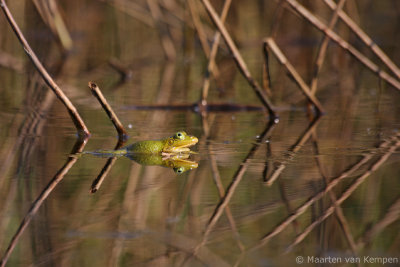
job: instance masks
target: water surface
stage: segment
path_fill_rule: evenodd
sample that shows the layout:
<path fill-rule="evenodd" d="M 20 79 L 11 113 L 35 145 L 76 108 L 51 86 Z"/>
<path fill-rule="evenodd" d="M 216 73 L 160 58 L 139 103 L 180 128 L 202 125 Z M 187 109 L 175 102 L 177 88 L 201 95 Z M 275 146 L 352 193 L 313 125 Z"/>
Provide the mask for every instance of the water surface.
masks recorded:
<path fill-rule="evenodd" d="M 176 18 L 170 18 L 177 54 L 176 60 L 165 60 L 157 29 L 102 2 L 86 3 L 83 8 L 73 2 L 61 7 L 74 42 L 74 48 L 67 58 L 61 60 L 56 40 L 30 5 L 26 5 L 26 18 L 22 18 L 22 7 L 12 7 L 18 19 L 25 22 L 24 29 L 34 49 L 76 106 L 92 133 L 83 150 L 113 149 L 118 141 L 115 129 L 87 87 L 88 80 L 97 83 L 127 129 L 129 136 L 127 144 L 135 141 L 162 138 L 183 130 L 200 138 L 191 158 L 199 167 L 179 175 L 171 169 L 159 166 L 143 166 L 125 157 L 117 158 L 96 193 L 90 193 L 91 185 L 109 159 L 87 155 L 77 158 L 69 157 L 77 141 L 76 131 L 66 111 L 30 65 L 4 18 L 0 19 L 2 49 L 26 64 L 22 72 L 0 67 L 1 89 L 0 125 L 1 129 L 0 226 L 0 252 L 4 254 L 10 244 L 14 245 L 6 266 L 278 266 L 294 265 L 297 257 L 353 256 L 394 257 L 400 261 L 399 176 L 400 93 L 335 45 L 330 44 L 320 78 L 317 96 L 327 113 L 316 119 L 310 119 L 303 95 L 275 60 L 271 58 L 272 98 L 279 115 L 279 123 L 271 124 L 259 101 L 239 72 L 224 45 L 218 58 L 220 78 L 211 85 L 209 102 L 257 106 L 253 111 L 211 111 L 203 117 L 189 107 L 198 100 L 207 62 L 194 29 Z M 228 22 L 256 79 L 261 80 L 261 41 L 269 32 L 262 25 L 273 20 L 264 16 L 277 6 L 254 1 L 245 8 L 243 3 L 236 3 Z M 321 36 L 304 21 L 286 12 L 277 41 L 307 82 L 312 75 L 312 64 Z M 388 16 L 372 25 L 366 15 L 347 6 L 349 11 L 359 15 L 359 23 L 373 36 L 378 36 L 379 43 L 394 61 L 398 58 L 398 24 L 387 25 L 387 20 L 395 20 L 399 9 L 391 8 L 388 0 L 379 8 Z M 132 79 L 119 82 L 119 75 L 108 63 L 112 58 L 132 70 Z M 12 239 L 25 217 L 28 221 L 14 243 Z M 163 9 L 164 14 L 187 15 L 185 9 L 170 13 Z M 91 23 L 76 22 L 84 12 Z M 54 180 L 61 170 L 66 172 L 56 184 Z M 168 105 L 169 109 L 156 109 L 154 105 Z M 301 35 L 293 25 L 303 28 Z"/>

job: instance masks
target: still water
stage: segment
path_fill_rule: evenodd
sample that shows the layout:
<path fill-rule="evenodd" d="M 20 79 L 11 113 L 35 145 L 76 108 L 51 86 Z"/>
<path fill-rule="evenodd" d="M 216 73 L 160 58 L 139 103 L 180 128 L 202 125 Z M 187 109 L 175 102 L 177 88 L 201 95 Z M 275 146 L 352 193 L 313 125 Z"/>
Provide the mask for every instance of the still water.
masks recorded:
<path fill-rule="evenodd" d="M 202 115 L 191 108 L 199 98 L 207 62 L 194 29 L 186 24 L 187 6 L 177 1 L 165 1 L 162 10 L 167 19 L 176 47 L 176 59 L 166 61 L 156 26 L 136 13 L 127 14 L 118 6 L 87 2 L 83 7 L 73 1 L 61 7 L 75 46 L 67 58 L 60 59 L 59 44 L 30 4 L 12 6 L 32 46 L 77 108 L 92 134 L 86 143 L 79 143 L 74 126 L 64 108 L 42 81 L 30 64 L 4 18 L 0 18 L 2 48 L 26 66 L 22 69 L 0 67 L 1 87 L 0 123 L 1 127 L 0 216 L 0 257 L 7 257 L 7 266 L 291 266 L 299 263 L 308 266 L 325 263 L 341 266 L 382 266 L 384 260 L 394 266 L 400 264 L 400 117 L 400 92 L 384 82 L 336 45 L 329 44 L 325 66 L 321 72 L 317 96 L 326 111 L 322 117 L 310 118 L 304 97 L 276 60 L 271 59 L 272 99 L 279 116 L 279 123 L 272 123 L 251 88 L 241 76 L 224 45 L 218 58 L 219 77 L 210 85 L 210 103 L 247 105 L 251 110 L 213 110 Z M 182 130 L 200 139 L 189 159 L 198 166 L 179 174 L 164 166 L 144 166 L 124 156 L 112 159 L 89 155 L 73 156 L 78 147 L 88 151 L 114 148 L 118 141 L 117 132 L 87 87 L 90 80 L 96 81 L 129 133 L 126 145 L 136 141 L 164 138 Z M 228 25 L 240 44 L 240 49 L 256 79 L 261 80 L 262 64 L 261 39 L 270 33 L 260 24 L 272 22 L 262 14 L 269 14 L 278 6 L 255 1 L 249 5 L 235 4 Z M 277 40 L 301 74 L 309 79 L 312 72 L 312 62 L 321 38 L 307 23 L 286 10 Z M 390 6 L 389 1 L 376 8 L 388 15 L 372 26 L 365 17 L 368 11 L 372 17 L 378 16 L 368 6 L 348 4 L 348 11 L 359 15 L 359 23 L 366 27 L 395 62 L 399 62 L 399 26 L 388 24 L 400 11 Z M 109 63 L 116 60 L 133 74 L 124 81 Z M 79 23 L 74 19 L 84 14 L 90 23 Z M 144 9 L 129 7 L 149 12 L 144 1 L 138 1 Z M 212 37 L 213 25 L 209 23 L 206 29 Z M 298 25 L 302 32 L 300 36 L 291 25 Z"/>

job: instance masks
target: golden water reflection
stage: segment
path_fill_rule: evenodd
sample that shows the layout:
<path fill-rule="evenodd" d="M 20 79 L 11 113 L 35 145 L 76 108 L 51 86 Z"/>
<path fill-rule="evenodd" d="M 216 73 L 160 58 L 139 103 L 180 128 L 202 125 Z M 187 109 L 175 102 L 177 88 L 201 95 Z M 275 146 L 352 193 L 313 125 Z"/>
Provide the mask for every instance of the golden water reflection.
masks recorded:
<path fill-rule="evenodd" d="M 100 1 L 72 1 L 58 3 L 71 37 L 61 35 L 44 20 L 33 2 L 14 2 L 10 6 L 32 47 L 79 111 L 93 135 L 89 139 L 77 140 L 76 132 L 65 110 L 32 67 L 4 18 L 0 15 L 0 59 L 13 59 L 6 62 L 0 60 L 0 135 L 0 252 L 5 266 L 51 265 L 56 266 L 294 266 L 298 257 L 350 256 L 399 257 L 400 239 L 400 190 L 399 169 L 400 95 L 398 90 L 333 43 L 327 46 L 325 62 L 319 72 L 316 97 L 326 112 L 322 117 L 313 117 L 305 97 L 274 57 L 270 58 L 271 89 L 268 93 L 279 116 L 279 122 L 272 122 L 239 70 L 225 45 L 221 43 L 216 62 L 217 69 L 210 75 L 204 70 L 208 62 L 204 47 L 214 40 L 215 29 L 204 10 L 194 0 L 191 12 L 183 1 L 115 1 L 107 3 Z M 268 83 L 263 71 L 264 55 L 261 48 L 264 38 L 271 35 L 305 82 L 312 81 L 315 57 L 323 36 L 279 1 L 233 1 L 226 24 L 256 81 Z M 87 82 L 93 80 L 97 83 L 127 129 L 131 141 L 157 139 L 182 129 L 198 137 L 199 142 L 190 158 L 152 159 L 118 157 L 104 158 L 71 156 L 77 152 L 112 148 L 117 139 L 113 126 L 87 88 Z M 397 1 L 347 1 L 344 9 L 375 41 L 395 63 L 399 61 L 398 45 L 399 27 L 395 22 L 399 12 Z M 345 26 L 339 23 L 334 30 L 376 62 L 373 53 L 362 47 Z M 321 2 L 308 2 L 306 7 L 328 22 L 333 12 Z M 207 109 L 198 104 L 205 76 L 211 76 Z M 197 10 L 205 38 L 201 40 L 189 13 Z M 191 168 L 179 175 L 165 166 Z M 216 0 L 212 3 L 218 9 L 224 2 Z"/>

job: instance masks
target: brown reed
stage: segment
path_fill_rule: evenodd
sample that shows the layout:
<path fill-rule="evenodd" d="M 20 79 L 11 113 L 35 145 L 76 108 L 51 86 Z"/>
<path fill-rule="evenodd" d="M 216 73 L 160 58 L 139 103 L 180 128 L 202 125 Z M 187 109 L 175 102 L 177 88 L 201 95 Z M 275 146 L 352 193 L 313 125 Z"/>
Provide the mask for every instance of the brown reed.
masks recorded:
<path fill-rule="evenodd" d="M 400 141 L 398 141 L 393 145 L 391 146 L 385 154 L 384 154 L 374 163 L 360 176 L 342 193 L 341 197 L 336 200 L 328 209 L 326 209 L 322 216 L 313 221 L 301 234 L 297 236 L 293 243 L 288 247 L 287 251 L 290 251 L 295 246 L 305 239 L 308 234 L 318 225 L 328 218 L 335 210 L 335 206 L 340 206 L 347 198 L 351 196 L 356 189 L 374 172 L 384 163 L 385 163 L 390 156 L 395 152 L 400 145 Z"/>
<path fill-rule="evenodd" d="M 314 74 L 311 82 L 310 89 L 311 87 L 310 92 L 315 95 L 316 89 L 317 91 L 318 77 L 320 71 L 324 62 L 327 49 L 329 42 L 329 37 L 326 35 L 324 35 L 321 44 L 319 48 L 318 54 L 314 64 Z M 339 16 L 339 13 L 343 7 L 346 1 L 347 0 L 340 0 L 340 1 L 335 9 L 328 26 L 328 28 L 332 30 L 336 23 Z"/>
<path fill-rule="evenodd" d="M 263 246 L 271 240 L 275 236 L 281 232 L 290 224 L 301 215 L 312 205 L 317 201 L 323 197 L 328 192 L 338 185 L 341 181 L 351 176 L 358 170 L 372 159 L 376 155 L 373 153 L 369 153 L 349 168 L 341 173 L 340 175 L 330 181 L 323 190 L 319 192 L 313 196 L 299 207 L 290 215 L 270 232 L 263 237 L 257 244 L 247 250 L 248 252 L 253 251 Z M 375 171 L 382 165 L 393 152 L 393 151 L 397 149 L 400 144 L 400 141 L 396 141 L 396 144 L 391 146 L 392 142 L 398 139 L 399 135 L 393 135 L 393 136 L 379 145 L 378 149 L 388 149 L 388 153 L 382 154 L 384 155 L 368 169 L 367 172 L 360 176 L 348 189 L 352 192 L 354 191 L 353 186 L 358 187 L 360 183 L 364 181 L 366 177 L 373 173 Z M 343 197 L 347 198 L 349 196 L 343 192 L 341 199 Z M 343 198 L 342 202 L 345 200 Z"/>
<path fill-rule="evenodd" d="M 272 38 L 266 38 L 264 41 L 273 52 L 281 64 L 286 68 L 289 73 L 289 74 L 294 80 L 297 84 L 302 92 L 312 104 L 316 107 L 318 115 L 324 113 L 324 110 L 321 104 L 317 98 L 311 93 L 311 90 L 298 73 L 295 68 L 288 60 L 279 48 L 275 42 Z M 265 50 L 265 53 L 267 53 L 267 50 Z M 264 46 L 264 50 L 265 48 L 267 46 Z"/>
<path fill-rule="evenodd" d="M 118 133 L 120 142 L 121 141 L 126 140 L 127 136 L 127 133 L 125 129 L 110 105 L 108 103 L 101 91 L 99 87 L 93 82 L 89 82 L 88 86 L 91 90 L 93 94 L 98 100 L 112 122 Z"/>
<path fill-rule="evenodd" d="M 90 133 L 83 120 L 80 116 L 76 108 L 62 90 L 56 83 L 51 76 L 44 67 L 30 46 L 8 8 L 4 0 L 0 0 L 0 5 L 9 23 L 16 35 L 24 49 L 26 53 L 46 83 L 55 94 L 61 101 L 69 112 L 70 116 L 76 127 L 80 136 L 89 136 Z"/>
<path fill-rule="evenodd" d="M 208 0 L 201 0 L 209 15 L 213 22 L 220 32 L 226 43 L 239 69 L 242 74 L 246 79 L 253 89 L 263 104 L 267 109 L 271 117 L 275 118 L 277 116 L 275 112 L 272 104 L 268 97 L 264 91 L 254 79 L 251 74 L 247 66 L 235 44 L 215 10 L 211 4 Z"/>
<path fill-rule="evenodd" d="M 216 70 L 217 70 L 216 65 L 215 59 L 217 54 L 220 41 L 221 37 L 221 33 L 218 31 L 216 31 L 213 38 L 213 42 L 209 58 L 205 77 L 203 81 L 202 91 L 201 98 L 201 104 L 204 105 L 208 102 L 207 101 L 208 93 L 210 85 L 210 74 L 214 74 L 214 77 L 218 77 Z M 232 0 L 225 0 L 222 10 L 220 18 L 221 22 L 224 23 L 226 19 Z"/>
<path fill-rule="evenodd" d="M 363 64 L 373 72 L 377 74 L 380 78 L 386 81 L 394 87 L 395 89 L 400 90 L 400 84 L 399 80 L 393 77 L 383 70 L 353 46 L 351 45 L 328 27 L 307 9 L 295 0 L 286 0 L 289 5 L 295 10 L 304 18 L 308 20 L 314 26 L 321 31 L 340 46 L 347 51 L 359 61 Z M 373 50 L 377 50 L 375 46 Z M 370 44 L 371 48 L 374 46 Z M 341 14 L 339 11 L 339 15 Z"/>
<path fill-rule="evenodd" d="M 72 150 L 71 155 L 67 159 L 65 163 L 54 176 L 32 204 L 29 210 L 25 215 L 15 234 L 13 236 L 3 256 L 0 261 L 0 267 L 4 267 L 6 265 L 9 258 L 20 238 L 43 203 L 51 193 L 62 180 L 79 158 L 73 155 L 82 152 L 87 142 L 88 137 L 78 138 Z"/>
<path fill-rule="evenodd" d="M 338 15 L 349 28 L 365 43 L 378 58 L 380 58 L 383 63 L 395 74 L 398 79 L 400 79 L 400 69 L 396 65 L 385 53 L 359 26 L 342 10 L 338 8 Z M 337 6 L 335 2 L 331 0 L 324 0 L 325 3 L 333 10 L 337 8 Z"/>

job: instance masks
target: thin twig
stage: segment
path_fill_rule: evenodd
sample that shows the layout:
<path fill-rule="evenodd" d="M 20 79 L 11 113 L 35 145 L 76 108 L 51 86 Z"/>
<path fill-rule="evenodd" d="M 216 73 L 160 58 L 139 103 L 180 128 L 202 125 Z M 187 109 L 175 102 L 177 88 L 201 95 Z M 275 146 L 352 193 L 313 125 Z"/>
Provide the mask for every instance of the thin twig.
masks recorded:
<path fill-rule="evenodd" d="M 366 155 L 351 167 L 343 172 L 338 176 L 330 181 L 325 188 L 316 194 L 299 207 L 289 216 L 261 239 L 259 243 L 247 250 L 248 252 L 253 251 L 263 246 L 271 240 L 275 236 L 281 232 L 290 224 L 301 215 L 312 205 L 317 201 L 327 194 L 327 193 L 339 184 L 342 180 L 346 179 L 372 159 L 375 154 L 371 153 Z M 388 148 L 392 142 L 400 137 L 400 134 L 396 134 L 381 144 L 378 148 L 379 150 Z M 375 167 L 370 169 L 372 171 L 376 171 Z"/>
<path fill-rule="evenodd" d="M 158 29 L 161 42 L 165 55 L 168 60 L 174 61 L 176 58 L 176 49 L 174 45 L 174 43 L 170 35 L 168 25 L 165 24 L 164 21 L 162 10 L 160 8 L 158 1 L 154 0 L 147 0 L 147 3 L 154 21 L 155 21 L 156 28 Z"/>
<path fill-rule="evenodd" d="M 399 80 L 400 78 L 400 70 L 395 64 L 367 34 L 342 10 L 339 10 L 338 13 L 339 16 L 348 27 L 367 45 L 383 63 L 385 63 L 388 68 L 396 75 Z M 336 5 L 337 6 L 335 2 L 331 0 L 324 0 L 327 5 L 332 9 L 336 9 Z"/>
<path fill-rule="evenodd" d="M 373 72 L 377 74 L 380 78 L 386 81 L 399 91 L 400 89 L 400 82 L 395 78 L 391 76 L 377 65 L 370 60 L 354 47 L 347 42 L 337 34 L 330 29 L 323 23 L 314 15 L 295 0 L 286 0 L 299 14 L 305 18 L 311 23 L 318 29 L 328 36 L 331 40 L 335 41 L 341 47 L 346 50 L 358 60 Z"/>
<path fill-rule="evenodd" d="M 335 211 L 335 207 L 341 205 L 347 198 L 351 196 L 356 189 L 374 172 L 391 156 L 400 145 L 400 141 L 397 141 L 394 145 L 373 164 L 369 167 L 367 171 L 365 172 L 352 183 L 336 202 L 332 203 L 332 205 L 325 211 L 323 215 L 318 218 L 305 229 L 301 234 L 297 236 L 294 242 L 288 247 L 287 251 L 289 251 L 295 246 L 301 242 L 314 228 L 326 219 Z"/>
<path fill-rule="evenodd" d="M 273 95 L 271 90 L 272 86 L 270 71 L 269 58 L 269 50 L 268 46 L 266 42 L 264 42 L 263 45 L 263 53 L 264 59 L 262 73 L 262 82 L 263 88 L 268 95 L 269 96 Z"/>
<path fill-rule="evenodd" d="M 61 13 L 55 0 L 45 0 L 47 1 L 32 0 L 36 8 L 43 20 L 49 27 L 52 32 L 59 40 L 64 50 L 69 51 L 73 46 L 73 42 L 69 32 L 63 19 Z"/>
<path fill-rule="evenodd" d="M 91 90 L 93 94 L 98 100 L 104 109 L 117 130 L 119 136 L 119 140 L 126 140 L 127 136 L 127 133 L 122 124 L 113 110 L 106 100 L 98 86 L 93 82 L 89 82 L 88 86 Z"/>
<path fill-rule="evenodd" d="M 110 157 L 105 164 L 97 177 L 92 183 L 91 187 L 89 192 L 92 193 L 92 194 L 97 192 L 100 188 L 104 180 L 112 168 L 112 167 L 115 163 L 117 159 L 117 158 L 115 155 L 114 157 Z M 120 149 L 124 144 L 125 143 L 125 139 L 121 139 L 121 135 L 115 147 L 114 146 L 114 150 Z"/>
<path fill-rule="evenodd" d="M 208 59 L 210 55 L 210 49 L 207 38 L 198 13 L 198 8 L 194 5 L 196 5 L 196 1 L 195 3 L 194 0 L 188 0 L 187 3 L 189 7 L 189 11 L 190 11 L 194 26 L 196 30 L 202 47 L 205 54 Z"/>
<path fill-rule="evenodd" d="M 251 75 L 249 70 L 240 53 L 225 27 L 215 10 L 209 1 L 210 0 L 201 0 L 213 22 L 220 32 L 226 43 L 238 67 L 241 72 L 253 89 L 264 105 L 267 109 L 271 117 L 276 118 L 276 115 L 272 104 L 268 97 L 263 90 L 254 79 Z"/>
<path fill-rule="evenodd" d="M 279 48 L 275 42 L 272 38 L 266 38 L 264 41 L 273 52 L 283 66 L 285 66 L 291 76 L 295 81 L 296 82 L 303 93 L 308 99 L 316 108 L 318 112 L 318 114 L 320 114 L 324 113 L 324 110 L 321 104 L 317 98 L 312 94 L 310 89 L 308 86 L 301 77 L 293 66 L 288 60 Z"/>
<path fill-rule="evenodd" d="M 35 201 L 32 204 L 28 212 L 27 212 L 18 229 L 12 238 L 0 262 L 0 267 L 4 267 L 6 264 L 11 254 L 18 242 L 21 236 L 43 203 L 51 193 L 54 189 L 65 176 L 78 159 L 74 154 L 82 152 L 87 142 L 87 137 L 82 137 L 77 140 L 73 149 L 72 148 L 71 156 L 69 156 L 66 162 L 53 178 L 42 191 Z"/>
<path fill-rule="evenodd" d="M 329 37 L 326 35 L 324 35 L 323 39 L 320 46 L 315 64 L 314 71 L 314 75 L 312 79 L 310 87 L 311 87 L 311 92 L 314 96 L 317 89 L 318 80 L 318 76 L 320 72 L 322 65 L 323 65 L 327 49 L 329 42 Z M 329 23 L 328 28 L 332 30 L 336 23 L 339 15 L 338 16 L 339 13 L 342 9 L 346 1 L 347 0 L 340 0 L 340 1 L 335 10 Z"/>
<path fill-rule="evenodd" d="M 62 90 L 56 83 L 44 67 L 34 52 L 25 38 L 19 27 L 15 21 L 4 0 L 0 0 L 0 5 L 9 23 L 23 47 L 26 53 L 46 83 L 52 90 L 61 101 L 67 109 L 77 129 L 80 136 L 89 136 L 90 133 L 83 120 L 80 116 L 76 108 Z"/>
<path fill-rule="evenodd" d="M 217 75 L 216 70 L 216 65 L 215 60 L 218 50 L 219 42 L 220 44 L 221 35 L 220 31 L 216 31 L 214 35 L 213 40 L 214 40 L 212 45 L 208 62 L 207 69 L 204 81 L 203 82 L 201 100 L 201 104 L 206 106 L 207 102 L 208 93 L 210 85 L 210 74 L 214 74 L 214 79 Z M 221 23 L 224 23 L 228 13 L 232 0 L 225 0 L 220 17 Z"/>

